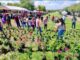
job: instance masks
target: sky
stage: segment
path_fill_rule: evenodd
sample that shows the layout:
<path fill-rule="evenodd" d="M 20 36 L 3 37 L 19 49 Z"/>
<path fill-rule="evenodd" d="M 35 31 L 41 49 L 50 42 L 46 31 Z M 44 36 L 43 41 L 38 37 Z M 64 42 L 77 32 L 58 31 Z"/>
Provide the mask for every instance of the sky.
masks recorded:
<path fill-rule="evenodd" d="M 52 0 L 31 0 L 34 1 L 34 4 L 36 7 L 40 5 L 44 5 L 45 6 L 47 10 L 55 10 L 62 9 L 66 7 L 80 2 L 80 0 L 54 0 L 56 1 Z M 19 0 L 0 0 L 0 2 L 5 3 L 9 3 L 7 2 L 12 3 L 19 3 Z M 24 0 L 26 1 L 28 0 Z"/>
<path fill-rule="evenodd" d="M 0 2 L 5 4 L 10 3 L 19 3 L 19 0 L 0 0 Z"/>
<path fill-rule="evenodd" d="M 70 0 L 65 1 L 63 0 L 58 0 L 56 1 L 35 1 L 34 5 L 37 7 L 39 5 L 44 5 L 45 6 L 47 10 L 55 10 L 62 9 L 69 6 L 80 2 L 80 0 L 79 1 L 75 0 L 76 1 Z"/>

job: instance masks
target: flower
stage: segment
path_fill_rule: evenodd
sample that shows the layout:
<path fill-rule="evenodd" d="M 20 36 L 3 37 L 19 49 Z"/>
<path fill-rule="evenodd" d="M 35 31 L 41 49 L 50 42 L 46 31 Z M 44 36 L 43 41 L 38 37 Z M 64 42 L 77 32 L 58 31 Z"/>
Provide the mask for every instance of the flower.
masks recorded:
<path fill-rule="evenodd" d="M 60 50 L 57 51 L 58 53 L 62 53 L 62 51 Z"/>

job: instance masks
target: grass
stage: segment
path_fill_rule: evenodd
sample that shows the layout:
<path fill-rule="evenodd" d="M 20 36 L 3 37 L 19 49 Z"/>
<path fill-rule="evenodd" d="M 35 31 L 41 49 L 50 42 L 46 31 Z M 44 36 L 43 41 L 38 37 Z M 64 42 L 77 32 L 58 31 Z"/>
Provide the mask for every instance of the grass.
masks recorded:
<path fill-rule="evenodd" d="M 72 26 L 72 22 L 70 18 L 69 20 L 68 16 L 65 21 L 66 23 L 66 30 L 69 30 L 73 28 L 71 28 Z M 53 30 L 55 25 L 51 20 L 51 18 L 50 21 L 48 23 L 48 28 L 52 29 L 53 27 Z M 50 19 L 52 16 L 56 16 L 60 18 L 61 18 L 61 14 L 60 16 L 59 12 L 54 12 L 56 13 L 50 13 L 51 16 Z M 80 22 L 78 20 L 76 23 L 76 29 L 80 29 Z"/>

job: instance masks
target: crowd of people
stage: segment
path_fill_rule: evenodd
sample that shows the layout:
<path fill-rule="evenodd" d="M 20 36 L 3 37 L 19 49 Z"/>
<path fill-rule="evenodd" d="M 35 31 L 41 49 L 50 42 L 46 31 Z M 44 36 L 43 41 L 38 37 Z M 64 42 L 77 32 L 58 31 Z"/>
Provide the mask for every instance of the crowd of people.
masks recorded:
<path fill-rule="evenodd" d="M 42 35 L 42 30 L 43 32 L 42 27 L 43 24 L 44 26 L 44 30 L 45 28 L 46 32 L 48 27 L 47 26 L 50 19 L 50 16 L 46 16 L 44 17 L 43 15 L 39 16 L 41 15 L 36 15 L 36 16 L 31 14 L 30 12 L 28 15 L 22 14 L 23 15 L 19 14 L 8 14 L 2 13 L 4 14 L 0 14 L 0 31 L 3 31 L 3 27 L 6 23 L 8 27 L 12 27 L 11 21 L 13 18 L 18 28 L 22 28 L 20 27 L 25 28 L 27 27 L 28 28 L 28 32 L 32 27 L 33 32 L 34 31 L 36 30 L 36 34 L 40 34 L 41 37 Z M 55 26 L 54 31 L 58 33 L 57 38 L 58 39 L 64 38 L 63 37 L 65 30 L 66 32 L 66 27 L 65 23 L 66 17 L 68 15 L 64 15 L 60 18 L 59 18 L 55 16 L 51 17 L 51 19 L 55 24 Z M 75 14 L 73 14 L 72 23 L 72 28 L 76 28 L 76 20 L 77 20 L 75 16 Z"/>

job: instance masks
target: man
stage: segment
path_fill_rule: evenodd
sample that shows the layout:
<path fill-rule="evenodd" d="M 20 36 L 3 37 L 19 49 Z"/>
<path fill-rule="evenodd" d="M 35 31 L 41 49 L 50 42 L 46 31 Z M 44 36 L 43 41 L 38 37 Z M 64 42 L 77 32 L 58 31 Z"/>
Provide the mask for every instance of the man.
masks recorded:
<path fill-rule="evenodd" d="M 63 14 L 62 18 L 64 22 L 64 24 L 66 19 L 67 13 L 66 11 L 62 11 L 62 16 Z"/>
<path fill-rule="evenodd" d="M 17 27 L 20 27 L 19 16 L 17 15 L 14 17 Z"/>
<path fill-rule="evenodd" d="M 37 17 L 36 22 L 37 33 L 38 35 L 38 31 L 42 37 L 41 31 L 42 33 L 41 25 L 41 21 L 40 17 Z"/>
<path fill-rule="evenodd" d="M 76 20 L 77 20 L 75 16 L 73 16 L 72 21 L 72 28 L 75 29 L 76 27 Z"/>

